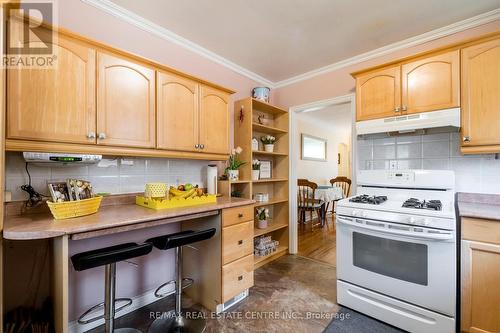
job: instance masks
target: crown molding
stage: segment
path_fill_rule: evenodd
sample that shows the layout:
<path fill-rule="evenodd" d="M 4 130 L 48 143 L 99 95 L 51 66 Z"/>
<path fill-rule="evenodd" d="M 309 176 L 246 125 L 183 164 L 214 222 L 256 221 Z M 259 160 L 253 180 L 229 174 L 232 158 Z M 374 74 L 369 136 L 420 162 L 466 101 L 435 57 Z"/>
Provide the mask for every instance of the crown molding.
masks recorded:
<path fill-rule="evenodd" d="M 335 63 L 286 79 L 274 83 L 274 88 L 280 88 L 321 75 L 330 72 L 366 61 L 403 49 L 418 45 L 441 38 L 469 29 L 477 27 L 500 19 L 500 8 L 494 10 L 454 23 L 444 27 L 440 28 L 397 42 L 385 46 Z"/>
<path fill-rule="evenodd" d="M 108 0 L 80 0 L 83 2 L 93 6 L 124 21 L 137 27 L 144 31 L 151 33 L 163 39 L 176 44 L 206 58 L 212 61 L 228 68 L 235 72 L 266 86 L 274 88 L 274 83 L 267 79 L 203 47 L 176 34 L 171 31 L 160 26 Z"/>
<path fill-rule="evenodd" d="M 145 31 L 153 34 L 163 39 L 176 44 L 204 57 L 250 79 L 274 89 L 283 87 L 349 66 L 373 59 L 396 51 L 428 42 L 489 23 L 500 19 L 500 8 L 454 23 L 444 27 L 440 28 L 364 53 L 355 56 L 284 80 L 274 82 L 231 61 L 154 23 L 108 0 L 80 0 L 97 8 Z"/>

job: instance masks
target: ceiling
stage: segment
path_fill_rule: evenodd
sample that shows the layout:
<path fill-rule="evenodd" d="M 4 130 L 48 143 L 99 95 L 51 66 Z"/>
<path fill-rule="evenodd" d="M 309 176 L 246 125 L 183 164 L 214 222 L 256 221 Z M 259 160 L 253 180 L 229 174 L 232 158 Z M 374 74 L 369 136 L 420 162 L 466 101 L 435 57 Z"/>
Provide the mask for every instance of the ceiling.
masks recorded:
<path fill-rule="evenodd" d="M 145 1 L 129 0 L 110 0 L 115 4 L 128 10 L 236 64 L 273 82 L 277 82 L 420 34 L 499 8 L 500 0 L 422 0 L 418 1 L 384 0 L 184 0 L 149 0 Z"/>
<path fill-rule="evenodd" d="M 306 111 L 299 113 L 301 119 L 316 123 L 317 124 L 322 127 L 326 127 L 330 128 L 339 129 L 339 127 L 345 127 L 344 130 L 350 132 L 353 121 L 353 116 L 352 116 L 350 103 L 346 103 L 342 104 L 331 105 L 320 109 L 313 109 L 310 111 Z"/>

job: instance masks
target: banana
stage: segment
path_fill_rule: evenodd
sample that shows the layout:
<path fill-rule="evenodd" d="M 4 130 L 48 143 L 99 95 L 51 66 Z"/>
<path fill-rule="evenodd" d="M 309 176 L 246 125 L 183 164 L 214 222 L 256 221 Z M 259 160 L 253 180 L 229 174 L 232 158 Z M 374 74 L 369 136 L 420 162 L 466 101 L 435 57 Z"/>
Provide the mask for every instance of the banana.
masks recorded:
<path fill-rule="evenodd" d="M 176 197 L 180 197 L 184 195 L 187 192 L 185 191 L 181 191 L 173 187 L 170 187 L 169 192 L 171 194 Z"/>
<path fill-rule="evenodd" d="M 192 189 L 194 190 L 192 194 L 187 197 L 188 198 L 193 198 L 197 196 L 197 192 L 196 189 Z"/>
<path fill-rule="evenodd" d="M 191 196 L 192 194 L 196 192 L 195 189 L 192 189 L 188 191 L 184 191 L 187 193 L 185 193 L 179 197 L 183 198 L 187 198 Z"/>

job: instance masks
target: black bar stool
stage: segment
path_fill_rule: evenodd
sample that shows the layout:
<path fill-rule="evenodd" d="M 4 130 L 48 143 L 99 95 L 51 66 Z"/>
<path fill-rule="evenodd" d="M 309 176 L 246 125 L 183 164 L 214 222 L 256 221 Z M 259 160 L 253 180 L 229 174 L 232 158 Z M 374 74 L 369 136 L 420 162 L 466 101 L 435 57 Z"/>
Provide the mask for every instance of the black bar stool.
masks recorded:
<path fill-rule="evenodd" d="M 186 318 L 182 314 L 182 281 L 187 279 L 182 279 L 182 247 L 190 244 L 208 239 L 215 235 L 216 229 L 212 228 L 207 230 L 197 231 L 190 230 L 153 238 L 146 241 L 152 243 L 157 248 L 161 250 L 167 250 L 175 247 L 176 259 L 176 278 L 175 283 L 176 289 L 175 294 L 176 298 L 175 305 L 175 310 L 172 315 L 167 315 L 156 319 L 151 325 L 149 329 L 149 333 L 184 332 L 194 333 L 201 332 L 205 329 L 206 323 L 204 318 Z M 156 294 L 160 288 L 173 281 L 169 281 L 158 288 Z"/>
<path fill-rule="evenodd" d="M 152 251 L 152 243 L 139 244 L 133 243 L 127 243 L 95 250 L 88 251 L 73 255 L 71 260 L 76 271 L 82 271 L 88 269 L 105 265 L 105 289 L 104 302 L 93 307 L 79 317 L 78 322 L 84 324 L 104 318 L 105 322 L 105 333 L 117 332 L 124 333 L 142 333 L 138 329 L 128 328 L 114 329 L 114 317 L 116 312 L 126 307 L 132 303 L 131 298 L 123 298 L 115 299 L 116 266 L 116 262 L 122 261 L 133 258 L 145 255 Z M 92 318 L 88 320 L 83 320 L 86 316 L 98 308 L 104 306 L 104 315 Z M 124 300 L 126 304 L 115 310 L 115 302 Z"/>

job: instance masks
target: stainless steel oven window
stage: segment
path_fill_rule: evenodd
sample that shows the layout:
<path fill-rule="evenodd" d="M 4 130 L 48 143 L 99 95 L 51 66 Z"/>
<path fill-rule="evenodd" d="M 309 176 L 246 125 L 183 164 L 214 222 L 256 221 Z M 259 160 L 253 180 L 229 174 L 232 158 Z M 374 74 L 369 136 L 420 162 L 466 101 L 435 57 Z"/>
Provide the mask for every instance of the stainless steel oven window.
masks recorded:
<path fill-rule="evenodd" d="M 353 262 L 354 266 L 376 273 L 393 278 L 426 286 L 428 285 L 428 247 L 424 244 L 408 242 L 396 240 L 353 232 Z"/>

